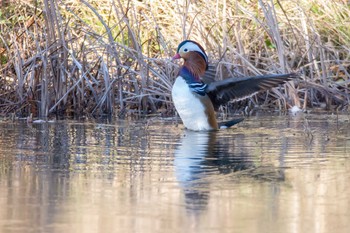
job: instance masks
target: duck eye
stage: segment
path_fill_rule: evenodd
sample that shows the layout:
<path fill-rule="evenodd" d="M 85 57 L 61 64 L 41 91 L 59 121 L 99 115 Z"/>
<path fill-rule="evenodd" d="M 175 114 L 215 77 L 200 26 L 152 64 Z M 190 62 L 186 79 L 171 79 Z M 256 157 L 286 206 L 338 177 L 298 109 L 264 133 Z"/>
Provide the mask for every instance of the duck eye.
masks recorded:
<path fill-rule="evenodd" d="M 185 47 L 184 52 L 188 52 L 188 49 L 186 48 Z"/>

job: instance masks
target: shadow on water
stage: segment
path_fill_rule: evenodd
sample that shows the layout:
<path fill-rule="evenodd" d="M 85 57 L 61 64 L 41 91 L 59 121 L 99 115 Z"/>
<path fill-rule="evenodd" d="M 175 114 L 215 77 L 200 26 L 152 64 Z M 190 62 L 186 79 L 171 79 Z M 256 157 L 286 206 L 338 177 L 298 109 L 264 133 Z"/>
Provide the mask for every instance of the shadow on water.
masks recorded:
<path fill-rule="evenodd" d="M 186 131 L 182 137 L 179 144 L 174 153 L 174 163 L 177 179 L 182 186 L 185 197 L 186 207 L 190 212 L 197 213 L 206 209 L 208 201 L 210 197 L 211 184 L 216 182 L 220 177 L 234 173 L 236 173 L 235 176 L 229 176 L 231 180 L 237 182 L 241 177 L 264 181 L 284 181 L 283 168 L 279 169 L 272 166 L 266 166 L 262 167 L 257 164 L 255 159 L 244 146 L 236 145 L 244 141 L 244 134 L 235 134 L 234 140 L 224 140 L 219 131 L 203 132 Z"/>

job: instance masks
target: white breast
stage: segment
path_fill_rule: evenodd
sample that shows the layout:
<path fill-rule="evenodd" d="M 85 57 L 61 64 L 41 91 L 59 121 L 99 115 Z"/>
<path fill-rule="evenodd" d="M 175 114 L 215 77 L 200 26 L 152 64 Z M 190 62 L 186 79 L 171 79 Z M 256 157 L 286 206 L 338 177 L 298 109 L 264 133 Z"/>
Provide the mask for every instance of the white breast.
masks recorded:
<path fill-rule="evenodd" d="M 184 79 L 180 75 L 176 80 L 173 86 L 172 91 L 172 96 L 175 107 L 181 118 L 185 127 L 191 130 L 199 131 L 202 130 L 212 130 L 213 128 L 209 125 L 207 116 L 205 112 L 205 108 L 204 106 L 196 94 L 191 91 L 188 86 Z"/>

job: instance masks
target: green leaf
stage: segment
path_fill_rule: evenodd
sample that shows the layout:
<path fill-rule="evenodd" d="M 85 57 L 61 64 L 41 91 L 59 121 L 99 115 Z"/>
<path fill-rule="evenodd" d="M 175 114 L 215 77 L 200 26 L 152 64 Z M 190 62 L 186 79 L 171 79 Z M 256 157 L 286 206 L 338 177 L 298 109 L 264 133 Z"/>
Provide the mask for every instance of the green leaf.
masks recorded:
<path fill-rule="evenodd" d="M 276 47 L 276 45 L 272 43 L 273 42 L 269 39 L 265 39 L 265 43 L 267 47 L 271 49 L 275 49 Z"/>

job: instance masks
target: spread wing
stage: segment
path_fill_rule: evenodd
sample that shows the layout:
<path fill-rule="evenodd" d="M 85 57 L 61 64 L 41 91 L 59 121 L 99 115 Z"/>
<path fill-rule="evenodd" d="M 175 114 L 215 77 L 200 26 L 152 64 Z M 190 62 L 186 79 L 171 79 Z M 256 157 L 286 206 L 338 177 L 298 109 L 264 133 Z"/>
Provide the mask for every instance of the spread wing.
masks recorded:
<path fill-rule="evenodd" d="M 209 97 L 213 103 L 214 107 L 217 108 L 221 105 L 226 103 L 231 100 L 238 100 L 246 98 L 259 92 L 265 90 L 272 88 L 284 83 L 297 77 L 297 75 L 293 73 L 288 74 L 280 74 L 270 75 L 256 76 L 241 78 L 231 78 L 219 81 L 209 83 L 206 92 Z"/>
<path fill-rule="evenodd" d="M 208 84 L 212 82 L 215 82 L 216 70 L 216 65 L 210 64 L 202 77 L 201 76 L 201 81 L 205 83 L 206 84 Z"/>

